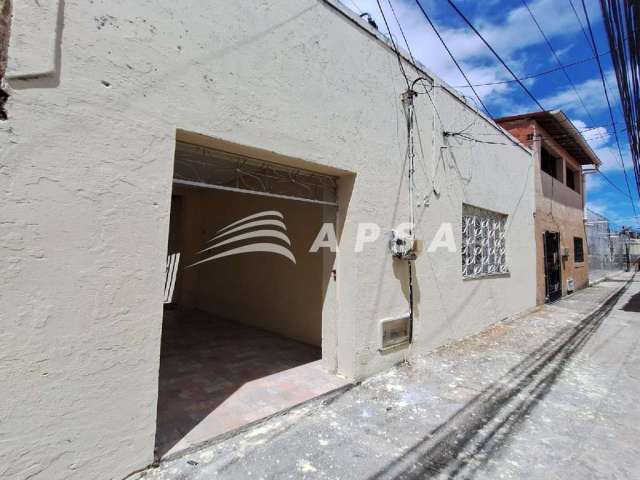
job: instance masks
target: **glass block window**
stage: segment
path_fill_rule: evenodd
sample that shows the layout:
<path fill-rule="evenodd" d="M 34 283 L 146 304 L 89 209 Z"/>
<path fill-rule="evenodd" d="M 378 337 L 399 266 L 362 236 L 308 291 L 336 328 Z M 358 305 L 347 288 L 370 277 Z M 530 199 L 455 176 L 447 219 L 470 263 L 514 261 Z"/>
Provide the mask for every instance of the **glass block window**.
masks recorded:
<path fill-rule="evenodd" d="M 463 205 L 462 230 L 462 264 L 463 278 L 474 278 L 509 273 L 506 261 L 505 228 L 507 217 L 508 216 L 468 205 Z"/>

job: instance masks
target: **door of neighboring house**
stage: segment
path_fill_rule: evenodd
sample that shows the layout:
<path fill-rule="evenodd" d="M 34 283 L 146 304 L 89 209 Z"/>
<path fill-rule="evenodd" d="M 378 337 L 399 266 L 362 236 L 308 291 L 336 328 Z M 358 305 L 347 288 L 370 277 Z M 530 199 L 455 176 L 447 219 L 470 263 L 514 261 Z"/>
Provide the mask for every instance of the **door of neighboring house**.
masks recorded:
<path fill-rule="evenodd" d="M 545 231 L 543 235 L 544 255 L 545 281 L 545 286 L 546 302 L 552 302 L 560 298 L 562 294 L 560 254 L 560 236 L 558 232 Z"/>

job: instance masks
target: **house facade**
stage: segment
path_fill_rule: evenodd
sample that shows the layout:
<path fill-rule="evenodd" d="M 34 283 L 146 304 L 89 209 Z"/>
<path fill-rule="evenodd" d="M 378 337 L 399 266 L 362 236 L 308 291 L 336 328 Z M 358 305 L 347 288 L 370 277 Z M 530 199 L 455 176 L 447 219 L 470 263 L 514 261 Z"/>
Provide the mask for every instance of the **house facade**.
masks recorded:
<path fill-rule="evenodd" d="M 162 0 L 154 2 L 54 2 L 14 2 L 6 79 L 8 121 L 0 122 L 2 196 L 0 302 L 2 327 L 0 367 L 5 391 L 0 401 L 2 478 L 122 478 L 184 441 L 171 435 L 193 435 L 190 446 L 214 434 L 194 422 L 159 432 L 163 416 L 183 412 L 190 395 L 242 395 L 258 378 L 248 379 L 241 389 L 230 377 L 219 383 L 199 376 L 202 391 L 180 392 L 180 374 L 197 375 L 203 363 L 228 375 L 252 374 L 245 364 L 257 356 L 304 350 L 318 356 L 316 381 L 324 375 L 353 381 L 466 336 L 535 305 L 534 182 L 537 177 L 531 153 L 445 83 L 400 53 L 407 79 L 401 74 L 396 53 L 384 35 L 334 1 L 209 2 L 208 8 Z M 240 359 L 238 352 L 270 340 L 283 348 L 255 348 Z M 414 243 L 408 256 L 389 250 L 393 249 Z M 272 411 L 248 405 L 246 415 Z M 505 142 L 474 142 L 495 134 Z M 410 129 L 415 155 L 407 155 Z M 180 354 L 184 365 L 166 364 Z M 269 360 L 257 365 L 270 375 Z M 400 226 L 414 220 L 409 233 Z"/>
<path fill-rule="evenodd" d="M 501 118 L 496 121 L 533 151 L 535 163 L 535 225 L 537 292 L 537 304 L 553 301 L 578 289 L 585 288 L 589 282 L 589 269 L 585 223 L 585 184 L 582 166 L 599 166 L 600 161 L 579 132 L 562 111 L 551 111 L 526 114 Z"/>

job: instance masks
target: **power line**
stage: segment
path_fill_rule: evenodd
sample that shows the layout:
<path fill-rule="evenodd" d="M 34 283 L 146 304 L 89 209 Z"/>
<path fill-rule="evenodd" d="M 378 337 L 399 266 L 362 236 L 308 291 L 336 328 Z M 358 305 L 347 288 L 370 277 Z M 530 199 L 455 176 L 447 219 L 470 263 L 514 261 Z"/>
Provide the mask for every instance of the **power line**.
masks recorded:
<path fill-rule="evenodd" d="M 627 133 L 636 182 L 636 188 L 640 194 L 640 140 L 637 127 L 640 116 L 640 67 L 640 53 L 638 49 L 638 34 L 637 26 L 640 22 L 640 13 L 637 2 L 601 0 L 602 14 L 610 47 L 616 49 L 612 56 L 622 108 L 628 129 Z"/>
<path fill-rule="evenodd" d="M 566 68 L 575 66 L 595 60 L 595 56 L 592 56 L 573 62 L 561 65 L 561 66 L 520 77 L 519 80 L 526 80 L 536 78 L 556 72 Z M 514 83 L 517 81 L 512 79 L 510 80 L 504 80 L 492 82 L 473 84 L 474 87 L 489 86 Z M 469 85 L 457 85 L 453 88 L 469 88 Z M 604 56 L 610 54 L 612 51 L 607 51 L 600 54 L 599 56 Z"/>
<path fill-rule="evenodd" d="M 475 27 L 459 8 L 455 4 L 452 0 L 447 0 L 450 5 L 482 41 L 485 45 L 494 55 L 515 80 L 533 101 L 537 105 L 540 110 L 545 111 L 545 109 L 531 92 L 515 74 L 502 58 Z"/>
<path fill-rule="evenodd" d="M 411 88 L 409 79 L 404 68 L 400 54 L 392 34 L 388 23 L 380 2 L 380 0 L 376 0 L 377 5 L 381 14 L 387 30 L 388 34 L 398 61 L 399 67 L 407 85 L 408 90 Z"/>
<path fill-rule="evenodd" d="M 391 10 L 395 20 L 407 49 L 411 59 L 411 60 L 415 67 L 417 64 L 414 57 L 408 41 L 405 34 L 398 17 L 392 4 L 391 0 L 387 0 L 389 6 Z"/>
<path fill-rule="evenodd" d="M 612 125 L 618 151 L 624 175 L 627 188 L 635 216 L 637 217 L 637 213 L 635 203 L 632 196 L 625 164 L 620 144 L 612 108 L 609 97 L 603 70 L 599 57 L 597 57 L 597 46 L 585 2 L 585 0 L 581 0 L 589 33 L 594 51 L 597 58 L 597 63 L 603 87 Z"/>
<path fill-rule="evenodd" d="M 511 75 L 514 79 L 535 103 L 541 111 L 547 111 L 541 104 L 533 94 L 522 82 L 509 67 L 506 63 L 490 44 L 474 26 L 459 8 L 455 4 L 452 0 L 448 0 L 448 2 L 457 13 L 482 41 Z M 569 120 L 557 120 L 561 123 L 566 122 L 571 123 Z M 599 63 L 599 58 L 596 50 L 595 55 L 596 59 Z M 591 127 L 588 129 L 594 129 L 599 127 Z M 614 125 L 614 121 L 612 117 L 612 125 Z"/>
<path fill-rule="evenodd" d="M 596 173 L 597 172 L 613 187 L 619 192 L 627 198 L 633 201 L 632 197 L 631 197 L 621 189 L 608 178 L 600 169 L 596 169 Z"/>
<path fill-rule="evenodd" d="M 416 3 L 423 14 L 432 27 L 437 36 L 465 79 L 468 83 L 467 87 L 471 88 L 489 117 L 493 117 L 473 87 L 466 75 L 441 36 L 425 10 L 418 0 L 416 0 Z M 451 5 L 467 23 L 501 62 L 514 78 L 513 82 L 519 83 L 522 87 L 543 111 L 545 110 L 532 93 L 521 83 L 521 79 L 516 76 L 497 53 L 475 28 L 451 0 L 448 1 Z M 397 46 L 391 34 L 390 29 L 379 0 L 376 0 L 386 26 L 403 74 L 407 81 L 407 76 L 402 65 L 400 54 Z M 388 1 L 395 18 L 402 36 L 406 45 L 413 64 L 417 65 L 406 37 L 390 0 Z M 588 127 L 580 131 L 580 133 L 599 128 L 603 128 L 609 126 L 608 125 L 594 126 Z M 572 123 L 568 120 L 557 120 L 561 123 Z M 584 61 L 591 60 L 596 57 L 593 57 Z M 413 82 L 414 85 L 420 78 Z M 481 85 L 472 85 L 475 86 L 483 86 Z M 603 55 L 609 52 L 604 52 Z"/>
<path fill-rule="evenodd" d="M 587 108 L 575 85 L 568 74 L 565 67 L 564 67 L 550 41 L 544 32 L 537 19 L 525 0 L 521 0 L 522 4 L 524 5 L 536 26 L 551 52 L 560 68 L 561 68 L 567 80 L 570 84 L 575 94 L 582 106 L 590 120 L 592 124 L 595 122 L 591 114 Z"/>
<path fill-rule="evenodd" d="M 435 33 L 457 68 L 467 83 L 468 87 L 471 89 L 478 100 L 487 114 L 490 118 L 494 118 L 484 103 L 455 57 L 451 51 L 448 47 L 438 31 L 436 27 L 427 13 L 418 0 L 416 0 L 416 3 L 426 19 Z"/>
<path fill-rule="evenodd" d="M 581 19 L 573 2 L 573 0 L 569 0 L 570 5 L 573 12 L 581 28 L 583 34 L 587 43 L 594 54 L 595 55 L 596 55 L 596 51 L 590 41 L 589 37 L 587 33 L 584 25 Z"/>
<path fill-rule="evenodd" d="M 594 56 L 597 62 L 606 97 L 610 115 L 611 123 L 614 133 L 619 154 L 621 159 L 629 196 L 634 213 L 637 217 L 636 207 L 630 189 L 622 152 L 619 141 L 615 120 L 608 95 L 604 75 L 592 30 L 584 0 L 581 0 L 591 39 Z M 493 54 L 513 78 L 541 110 L 545 112 L 545 109 L 533 94 L 522 82 L 509 67 L 501 57 L 452 0 L 448 0 L 448 3 L 480 39 L 484 44 Z M 575 14 L 581 24 L 582 24 L 576 11 Z M 572 4 L 572 8 L 575 10 Z"/>

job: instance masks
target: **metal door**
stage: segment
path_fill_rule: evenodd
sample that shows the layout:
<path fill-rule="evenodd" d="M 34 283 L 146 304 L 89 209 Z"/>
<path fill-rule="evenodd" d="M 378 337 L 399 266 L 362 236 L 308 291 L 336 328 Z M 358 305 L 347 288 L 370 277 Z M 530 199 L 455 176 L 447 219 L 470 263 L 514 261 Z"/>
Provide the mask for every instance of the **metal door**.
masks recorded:
<path fill-rule="evenodd" d="M 547 231 L 543 234 L 544 256 L 546 302 L 552 302 L 561 297 L 562 293 L 560 254 L 560 237 L 558 232 L 551 232 Z"/>

